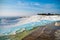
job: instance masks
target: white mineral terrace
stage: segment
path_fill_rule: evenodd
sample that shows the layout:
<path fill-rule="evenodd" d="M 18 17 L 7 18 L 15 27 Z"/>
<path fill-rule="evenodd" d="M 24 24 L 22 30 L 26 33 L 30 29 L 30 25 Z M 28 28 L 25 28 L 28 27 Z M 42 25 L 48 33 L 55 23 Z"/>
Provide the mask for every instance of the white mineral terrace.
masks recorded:
<path fill-rule="evenodd" d="M 17 23 L 13 25 L 9 25 L 7 26 L 13 27 L 14 27 L 25 24 L 32 22 L 36 22 L 42 20 L 47 20 L 56 21 L 60 20 L 60 16 L 56 15 L 51 16 L 53 15 L 50 16 L 46 15 L 33 15 L 35 16 L 31 16 L 23 19 Z M 19 20 L 19 19 L 18 18 L 18 20 Z M 7 27 L 7 28 L 8 28 L 9 27 Z"/>
<path fill-rule="evenodd" d="M 47 20 L 54 21 L 58 21 L 59 20 L 60 22 L 60 16 L 56 15 L 52 16 L 49 16 L 45 15 L 47 16 L 43 15 L 45 16 L 39 15 L 36 15 L 32 16 L 25 18 L 21 20 L 17 23 L 13 25 L 4 26 L 4 27 L 0 28 L 1 30 L 3 28 L 5 30 L 6 29 L 10 29 L 11 27 L 15 27 L 26 24 L 33 22 L 39 22 L 41 20 Z M 55 23 L 54 25 L 59 26 L 60 24 L 58 25 L 58 23 Z M 15 34 L 15 31 L 12 33 Z M 16 29 L 16 30 L 20 30 L 18 29 L 20 28 Z M 18 18 L 17 20 L 19 20 Z"/>
<path fill-rule="evenodd" d="M 15 25 L 20 25 L 32 22 L 36 22 L 42 20 L 51 20 L 56 21 L 60 20 L 60 16 L 57 15 L 53 16 L 45 16 L 39 15 L 36 15 L 32 16 L 23 20 L 22 20 Z"/>

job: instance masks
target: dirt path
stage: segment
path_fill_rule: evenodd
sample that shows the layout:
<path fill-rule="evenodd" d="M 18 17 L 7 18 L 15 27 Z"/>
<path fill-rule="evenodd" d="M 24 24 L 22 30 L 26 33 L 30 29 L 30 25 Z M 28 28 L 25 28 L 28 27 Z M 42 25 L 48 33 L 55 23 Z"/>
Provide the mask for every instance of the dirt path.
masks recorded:
<path fill-rule="evenodd" d="M 54 30 L 47 29 L 47 27 L 41 27 L 37 28 L 37 30 L 35 30 L 30 34 L 21 40 L 41 40 L 39 39 L 44 40 L 46 39 L 47 40 L 51 39 L 49 40 L 53 40 L 54 38 L 54 33 L 53 35 L 54 31 Z M 53 38 L 52 39 L 52 37 L 53 37 Z"/>

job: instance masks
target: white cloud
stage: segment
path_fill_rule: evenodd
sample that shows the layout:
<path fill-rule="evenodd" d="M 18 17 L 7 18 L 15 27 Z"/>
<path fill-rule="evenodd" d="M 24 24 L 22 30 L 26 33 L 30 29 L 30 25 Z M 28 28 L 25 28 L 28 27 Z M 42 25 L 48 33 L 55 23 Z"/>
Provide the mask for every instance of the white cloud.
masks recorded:
<path fill-rule="evenodd" d="M 35 3 L 32 5 L 40 6 L 40 4 L 39 3 Z"/>
<path fill-rule="evenodd" d="M 37 2 L 32 2 L 30 3 L 26 2 L 28 3 L 19 1 L 18 0 L 17 5 L 19 8 L 23 8 L 34 9 L 38 9 L 36 8 L 41 9 L 41 8 L 44 9 L 51 9 L 57 6 L 54 4 L 42 4 L 41 2 L 41 4 Z M 36 6 L 38 6 L 39 7 L 34 7 Z M 34 6 L 34 5 L 35 5 L 35 6 Z"/>
<path fill-rule="evenodd" d="M 0 16 L 21 16 L 21 15 L 33 15 L 33 14 L 36 14 L 40 12 L 42 13 L 42 12 L 46 12 L 47 13 L 47 12 L 59 12 L 59 10 L 58 9 L 54 9 L 57 6 L 55 4 L 41 4 L 36 2 L 31 2 L 31 3 L 28 3 L 28 2 L 27 3 L 26 2 L 21 2 L 21 1 L 19 1 L 16 3 L 16 5 L 2 5 L 2 6 L 0 6 L 1 9 L 0 9 Z M 38 6 L 38 7 L 35 7 L 35 6 Z M 34 5 L 36 5 L 34 6 Z M 1 10 L 2 10 L 2 11 Z"/>
<path fill-rule="evenodd" d="M 46 4 L 45 3 L 44 8 L 48 9 L 52 8 L 51 9 L 56 6 L 53 4 Z"/>

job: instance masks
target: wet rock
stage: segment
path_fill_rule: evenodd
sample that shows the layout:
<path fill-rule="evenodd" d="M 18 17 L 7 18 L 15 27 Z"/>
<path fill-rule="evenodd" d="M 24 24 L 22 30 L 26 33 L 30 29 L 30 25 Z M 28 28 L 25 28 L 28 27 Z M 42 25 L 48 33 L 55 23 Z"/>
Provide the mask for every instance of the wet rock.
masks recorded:
<path fill-rule="evenodd" d="M 55 40 L 60 40 L 60 30 L 57 30 L 55 33 Z"/>

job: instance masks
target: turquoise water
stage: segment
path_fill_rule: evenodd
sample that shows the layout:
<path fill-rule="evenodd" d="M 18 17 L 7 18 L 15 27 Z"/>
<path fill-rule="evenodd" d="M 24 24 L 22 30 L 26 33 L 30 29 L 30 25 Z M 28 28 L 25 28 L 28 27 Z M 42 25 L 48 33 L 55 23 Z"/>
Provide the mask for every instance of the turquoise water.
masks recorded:
<path fill-rule="evenodd" d="M 18 27 L 13 27 L 9 29 L 3 30 L 4 29 L 0 30 L 0 33 L 7 34 L 12 33 L 10 32 L 14 32 L 21 29 L 25 28 L 26 30 L 30 30 L 34 28 L 35 27 L 36 27 L 48 24 L 53 22 L 55 21 L 47 20 L 40 20 L 40 21 L 27 23 L 22 25 L 16 26 Z"/>

